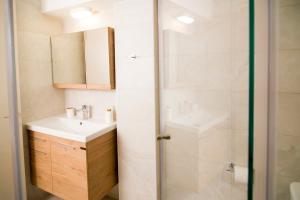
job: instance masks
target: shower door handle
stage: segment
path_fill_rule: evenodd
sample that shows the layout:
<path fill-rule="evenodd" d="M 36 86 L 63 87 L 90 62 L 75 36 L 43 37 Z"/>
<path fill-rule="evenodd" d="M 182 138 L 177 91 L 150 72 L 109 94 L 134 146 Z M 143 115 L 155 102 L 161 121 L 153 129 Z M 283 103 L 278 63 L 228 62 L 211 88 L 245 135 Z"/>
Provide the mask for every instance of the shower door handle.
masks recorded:
<path fill-rule="evenodd" d="M 170 140 L 171 138 L 171 136 L 169 135 L 158 135 L 157 138 L 157 140 Z"/>

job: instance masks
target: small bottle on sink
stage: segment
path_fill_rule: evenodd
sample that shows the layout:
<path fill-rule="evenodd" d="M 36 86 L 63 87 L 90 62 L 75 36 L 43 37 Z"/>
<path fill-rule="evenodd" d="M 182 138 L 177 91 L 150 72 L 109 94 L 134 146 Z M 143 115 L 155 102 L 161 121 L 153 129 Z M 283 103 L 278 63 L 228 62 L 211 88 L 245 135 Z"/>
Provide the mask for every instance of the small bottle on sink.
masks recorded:
<path fill-rule="evenodd" d="M 76 113 L 76 109 L 72 107 L 68 107 L 67 109 L 66 107 L 66 114 L 67 118 L 74 118 Z"/>
<path fill-rule="evenodd" d="M 113 112 L 112 108 L 106 108 L 105 113 L 105 122 L 108 123 L 112 123 L 114 121 L 113 116 Z"/>

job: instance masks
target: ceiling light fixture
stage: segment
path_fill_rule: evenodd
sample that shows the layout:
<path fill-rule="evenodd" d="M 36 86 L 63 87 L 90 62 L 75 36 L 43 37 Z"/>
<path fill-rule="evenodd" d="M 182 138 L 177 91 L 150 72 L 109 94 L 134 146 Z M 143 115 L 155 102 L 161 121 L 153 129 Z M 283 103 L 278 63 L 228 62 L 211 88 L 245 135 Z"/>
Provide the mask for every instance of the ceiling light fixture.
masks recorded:
<path fill-rule="evenodd" d="M 186 24 L 190 24 L 194 22 L 194 19 L 192 17 L 186 16 L 182 15 L 184 16 L 181 16 L 177 17 L 177 20 L 181 22 Z"/>
<path fill-rule="evenodd" d="M 82 7 L 80 8 L 76 8 L 71 10 L 70 13 L 71 16 L 76 19 L 80 19 L 88 17 L 92 15 L 92 12 L 90 8 Z"/>

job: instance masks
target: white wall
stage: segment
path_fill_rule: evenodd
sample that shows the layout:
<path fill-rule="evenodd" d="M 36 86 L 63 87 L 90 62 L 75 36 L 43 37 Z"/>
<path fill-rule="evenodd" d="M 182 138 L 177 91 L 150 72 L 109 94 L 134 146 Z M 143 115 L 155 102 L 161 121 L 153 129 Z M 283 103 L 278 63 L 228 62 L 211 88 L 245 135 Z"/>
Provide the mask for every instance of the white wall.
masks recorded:
<path fill-rule="evenodd" d="M 16 12 L 18 48 L 18 60 L 20 76 L 20 93 L 21 105 L 22 119 L 24 123 L 64 112 L 64 93 L 62 90 L 58 90 L 52 87 L 52 67 L 51 58 L 50 35 L 61 33 L 62 29 L 61 23 L 57 19 L 44 15 L 40 11 L 40 5 L 39 1 L 31 0 L 16 0 L 16 6 L 17 10 Z M 48 102 L 50 98 L 52 102 Z"/>
<path fill-rule="evenodd" d="M 41 0 L 42 6 L 41 5 L 41 10 L 44 12 L 46 12 L 50 10 L 61 9 L 67 7 L 72 7 L 72 6 L 87 2 L 93 0 L 63 0 L 65 1 L 57 0 Z"/>
<path fill-rule="evenodd" d="M 65 103 L 66 107 L 74 107 L 78 109 L 81 108 L 81 105 L 91 105 L 92 107 L 92 117 L 96 119 L 104 120 L 105 108 L 110 107 L 114 107 L 115 105 L 115 91 L 104 91 L 84 90 L 75 90 L 69 89 L 65 91 Z"/>
<path fill-rule="evenodd" d="M 93 14 L 93 16 L 86 19 L 81 19 L 79 20 L 73 19 L 70 17 L 66 17 L 63 22 L 63 26 L 64 32 L 72 32 L 83 31 L 87 30 L 100 28 L 105 27 L 114 27 L 114 16 L 113 7 L 110 8 L 102 9 L 97 12 L 99 13 Z"/>
<path fill-rule="evenodd" d="M 156 69 L 155 60 L 155 18 L 154 13 L 155 9 L 153 0 L 123 0 L 115 4 L 115 22 L 116 66 L 117 87 L 116 100 L 118 125 L 117 123 L 118 133 L 119 191 L 120 199 L 125 200 L 152 200 L 157 199 L 157 194 L 156 145 L 156 130 L 157 126 L 156 115 L 156 98 L 155 73 Z M 132 61 L 127 57 L 133 53 L 137 55 L 137 59 Z"/>

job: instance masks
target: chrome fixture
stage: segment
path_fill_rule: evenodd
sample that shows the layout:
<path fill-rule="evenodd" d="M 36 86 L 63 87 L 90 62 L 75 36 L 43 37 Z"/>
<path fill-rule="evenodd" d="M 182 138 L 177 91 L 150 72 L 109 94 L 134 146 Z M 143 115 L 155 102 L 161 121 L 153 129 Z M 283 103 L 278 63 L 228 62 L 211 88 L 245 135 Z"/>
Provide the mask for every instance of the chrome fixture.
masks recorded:
<path fill-rule="evenodd" d="M 82 105 L 82 108 L 81 109 L 77 109 L 76 112 L 76 115 L 78 115 L 77 113 L 80 112 L 82 112 L 81 115 L 82 113 L 81 117 L 83 120 L 90 119 L 91 117 L 91 107 L 87 105 Z"/>

